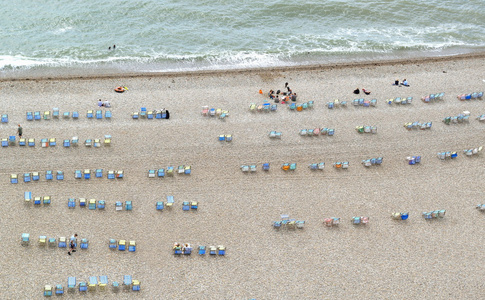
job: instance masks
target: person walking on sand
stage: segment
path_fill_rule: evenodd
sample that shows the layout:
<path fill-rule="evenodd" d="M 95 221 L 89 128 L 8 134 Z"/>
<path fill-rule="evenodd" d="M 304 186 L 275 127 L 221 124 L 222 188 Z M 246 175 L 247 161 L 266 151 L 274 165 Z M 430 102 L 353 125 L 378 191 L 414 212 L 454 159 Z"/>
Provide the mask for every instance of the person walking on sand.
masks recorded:
<path fill-rule="evenodd" d="M 71 251 L 72 253 L 76 252 L 75 247 L 76 249 L 76 244 L 77 236 L 79 236 L 75 233 L 74 235 L 70 237 L 70 250 L 68 251 L 68 255 L 71 255 Z"/>
<path fill-rule="evenodd" d="M 23 130 L 20 124 L 18 124 L 18 128 L 17 132 L 20 138 L 22 137 Z"/>

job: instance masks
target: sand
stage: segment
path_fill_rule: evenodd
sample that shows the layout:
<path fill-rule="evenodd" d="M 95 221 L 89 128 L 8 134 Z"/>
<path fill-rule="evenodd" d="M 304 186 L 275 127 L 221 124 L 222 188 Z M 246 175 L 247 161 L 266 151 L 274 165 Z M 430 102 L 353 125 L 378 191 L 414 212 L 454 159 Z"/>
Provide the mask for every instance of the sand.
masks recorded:
<path fill-rule="evenodd" d="M 458 101 L 455 95 L 485 90 L 485 61 L 479 56 L 413 61 L 224 72 L 213 72 L 96 78 L 40 78 L 33 80 L 5 80 L 0 83 L 1 113 L 8 113 L 10 122 L 1 125 L 2 139 L 15 134 L 17 124 L 22 124 L 25 137 L 37 139 L 36 148 L 14 146 L 2 149 L 0 222 L 1 234 L 0 292 L 3 299 L 41 299 L 44 285 L 62 284 L 66 289 L 68 276 L 76 276 L 78 281 L 88 281 L 89 276 L 108 275 L 110 284 L 128 274 L 141 281 L 141 292 L 115 292 L 111 290 L 69 294 L 66 298 L 127 299 L 241 299 L 406 298 L 473 298 L 483 291 L 482 255 L 484 215 L 474 207 L 483 201 L 483 156 L 465 157 L 461 150 L 483 145 L 484 125 L 474 118 L 485 112 L 484 100 Z M 298 103 L 314 100 L 313 110 L 295 112 L 280 104 L 276 113 L 251 113 L 248 108 L 251 102 L 261 103 L 267 98 L 258 90 L 282 89 L 286 81 L 298 95 Z M 79 250 L 70 257 L 64 249 L 37 246 L 38 236 L 68 237 L 74 233 L 89 240 L 89 250 Z M 228 248 L 226 257 L 198 256 L 174 257 L 171 247 L 175 241 L 194 245 L 223 245 Z M 336 99 L 352 101 L 355 87 L 370 89 L 373 93 L 365 98 L 378 100 L 377 107 L 349 107 L 328 110 L 324 103 Z M 9 174 L 62 169 L 65 181 L 45 181 L 43 174 L 39 182 L 9 184 Z M 55 107 L 67 111 L 80 111 L 80 120 L 26 121 L 25 111 L 46 111 Z M 73 177 L 75 169 L 125 170 L 125 178 L 121 180 L 98 179 L 78 180 Z M 89 148 L 84 146 L 63 148 L 61 141 L 77 135 L 82 142 L 88 138 L 101 138 L 110 133 L 113 138 L 111 147 Z M 172 178 L 147 178 L 147 170 L 180 165 L 192 165 L 191 176 L 176 175 Z M 132 120 L 130 114 L 143 106 L 152 109 L 168 108 L 171 113 L 171 120 Z M 90 120 L 85 117 L 86 110 L 95 109 L 98 98 L 111 100 L 113 116 L 111 120 Z M 68 198 L 105 199 L 107 204 L 105 211 L 66 207 Z M 270 225 L 284 213 L 307 222 L 303 230 L 276 230 Z M 137 241 L 137 252 L 109 251 L 107 243 L 110 238 Z M 26 205 L 23 200 L 24 191 L 31 191 L 34 196 L 51 195 L 52 203 L 49 207 Z M 335 127 L 335 136 L 302 137 L 298 133 L 301 128 Z M 230 110 L 230 115 L 225 121 L 200 115 L 202 105 Z M 444 125 L 441 120 L 465 110 L 472 112 L 469 124 Z M 407 131 L 402 124 L 415 121 L 433 121 L 432 130 Z M 414 96 L 414 103 L 406 106 L 386 105 L 385 98 Z M 421 212 L 446 208 L 446 218 L 424 221 Z M 155 211 L 155 202 L 166 200 L 166 195 L 174 195 L 173 210 Z M 444 101 L 429 104 L 421 102 L 420 96 L 445 91 Z M 377 135 L 358 134 L 354 128 L 359 125 L 378 125 Z M 382 166 L 366 168 L 360 164 L 362 159 L 384 156 Z M 114 201 L 133 201 L 133 211 L 114 211 Z M 324 217 L 340 217 L 343 223 L 337 228 L 327 228 L 322 223 Z M 440 151 L 459 151 L 458 159 L 442 161 L 435 156 Z M 352 226 L 349 220 L 354 216 L 370 216 L 370 223 L 365 226 Z M 182 201 L 199 201 L 199 211 L 182 212 Z M 258 163 L 258 172 L 250 174 L 241 173 L 240 164 Z M 58 144 L 55 148 L 40 148 L 40 139 L 56 137 Z M 421 165 L 409 166 L 404 158 L 410 155 L 422 155 Z M 410 212 L 408 221 L 391 220 L 391 212 Z M 350 169 L 338 170 L 331 166 L 335 161 L 350 161 Z M 310 171 L 308 163 L 326 162 L 325 171 Z M 285 172 L 279 167 L 286 162 L 298 163 L 297 171 Z M 222 143 L 217 140 L 219 134 L 233 134 L 233 143 Z M 31 234 L 30 246 L 20 246 L 20 239 L 23 232 Z M 410 87 L 391 86 L 394 79 L 409 79 Z M 283 132 L 282 140 L 270 140 L 267 134 L 272 130 Z M 129 92 L 117 94 L 112 89 L 119 85 L 129 86 Z M 263 172 L 260 165 L 265 162 L 272 164 L 269 172 Z"/>

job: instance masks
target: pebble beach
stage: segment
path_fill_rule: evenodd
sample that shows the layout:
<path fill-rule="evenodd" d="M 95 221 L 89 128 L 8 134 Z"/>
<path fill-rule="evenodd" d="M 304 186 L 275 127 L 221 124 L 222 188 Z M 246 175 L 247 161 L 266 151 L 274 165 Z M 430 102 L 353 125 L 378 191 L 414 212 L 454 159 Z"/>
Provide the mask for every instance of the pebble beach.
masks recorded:
<path fill-rule="evenodd" d="M 475 206 L 485 202 L 483 197 L 484 153 L 467 157 L 462 150 L 484 146 L 485 124 L 474 118 L 485 113 L 485 100 L 458 101 L 456 95 L 485 90 L 485 61 L 483 53 L 466 56 L 284 68 L 159 74 L 4 79 L 0 83 L 1 114 L 8 114 L 9 122 L 0 124 L 1 139 L 15 134 L 20 123 L 25 138 L 36 138 L 36 147 L 2 146 L 0 225 L 1 256 L 0 293 L 2 299 L 42 299 L 44 286 L 63 284 L 66 298 L 115 299 L 345 299 L 353 297 L 387 299 L 458 299 L 475 298 L 483 291 L 485 271 L 482 267 L 485 217 Z M 78 282 L 106 274 L 110 284 L 128 274 L 141 282 L 141 292 L 119 290 L 67 293 L 67 277 L 75 276 Z M 268 90 L 283 90 L 285 82 L 298 94 L 297 104 L 314 100 L 314 107 L 300 112 L 289 110 L 285 104 L 279 104 L 276 112 L 251 112 L 248 105 L 266 102 Z M 38 245 L 38 236 L 69 238 L 74 233 L 89 240 L 89 250 L 80 249 L 70 257 L 65 249 Z M 226 256 L 173 255 L 173 242 L 210 246 L 225 245 Z M 79 111 L 79 118 L 26 121 L 26 111 L 51 111 L 55 107 L 62 112 Z M 147 178 L 148 170 L 190 164 L 193 174 L 161 178 Z M 131 114 L 143 107 L 152 110 L 169 109 L 170 120 L 132 119 Z M 303 230 L 274 229 L 271 222 L 279 220 L 282 213 L 306 222 Z M 86 110 L 97 110 L 98 99 L 111 101 L 112 119 L 86 119 Z M 106 209 L 68 208 L 68 198 L 106 200 Z M 136 252 L 108 250 L 108 239 L 136 240 Z M 49 206 L 26 204 L 22 197 L 27 190 L 34 196 L 50 196 L 53 202 Z M 300 129 L 335 128 L 335 136 L 299 136 Z M 104 178 L 74 179 L 74 170 L 103 169 Z M 202 105 L 230 111 L 226 120 L 201 115 Z M 445 125 L 441 119 L 458 114 L 470 111 L 469 123 Z M 102 139 L 106 135 L 112 135 L 111 146 L 84 147 L 85 139 Z M 430 130 L 406 130 L 402 124 L 416 121 L 434 123 Z M 45 181 L 45 170 L 62 170 L 66 175 L 64 181 Z M 446 217 L 425 221 L 421 212 L 446 209 Z M 356 98 L 377 99 L 377 107 L 353 106 L 350 102 Z M 422 95 L 445 92 L 444 100 L 431 103 L 421 102 Z M 397 97 L 414 97 L 410 105 L 388 105 L 385 100 Z M 173 208 L 156 211 L 155 203 L 174 195 Z M 27 172 L 41 172 L 40 181 L 24 183 L 20 175 Z M 133 211 L 115 211 L 115 201 L 133 201 Z M 358 134 L 355 126 L 377 125 L 378 134 Z M 382 165 L 365 168 L 360 161 L 375 157 L 384 157 Z M 328 109 L 325 104 L 336 99 L 349 102 L 346 108 Z M 436 153 L 456 150 L 458 157 L 452 160 L 439 160 Z M 327 217 L 341 217 L 339 227 L 325 227 L 322 220 Z M 124 178 L 112 180 L 106 178 L 107 170 L 124 170 Z M 369 216 L 369 224 L 354 226 L 350 221 L 353 216 Z M 182 211 L 183 201 L 198 201 L 198 211 Z M 61 141 L 79 136 L 80 146 L 64 148 Z M 410 212 L 407 221 L 391 220 L 392 212 Z M 56 147 L 41 148 L 42 138 L 57 138 Z M 257 164 L 257 172 L 243 174 L 240 165 Z M 408 165 L 406 156 L 421 155 L 421 164 Z M 325 161 L 325 170 L 311 171 L 307 165 Z M 282 163 L 297 163 L 297 170 L 284 172 L 281 168 Z M 349 169 L 337 169 L 331 166 L 337 161 L 349 161 Z M 30 246 L 21 246 L 21 233 L 30 233 Z M 233 142 L 219 142 L 218 135 L 233 134 Z M 408 79 L 409 87 L 392 86 L 394 80 Z M 282 139 L 270 139 L 267 134 L 272 130 L 282 132 Z M 371 90 L 371 95 L 353 95 L 354 88 Z M 113 89 L 121 84 L 130 90 L 116 94 Z M 19 183 L 11 185 L 9 176 L 19 174 Z M 270 171 L 261 170 L 262 163 L 270 163 Z"/>

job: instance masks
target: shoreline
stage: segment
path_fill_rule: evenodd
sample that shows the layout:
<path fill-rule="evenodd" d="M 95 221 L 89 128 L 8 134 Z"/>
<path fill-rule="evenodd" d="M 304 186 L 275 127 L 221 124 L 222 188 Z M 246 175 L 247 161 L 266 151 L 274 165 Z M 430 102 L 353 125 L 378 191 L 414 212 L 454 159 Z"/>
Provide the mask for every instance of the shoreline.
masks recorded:
<path fill-rule="evenodd" d="M 410 65 L 420 63 L 440 63 L 444 62 L 468 60 L 485 58 L 485 50 L 479 52 L 475 52 L 463 54 L 436 56 L 428 56 L 420 57 L 391 59 L 345 62 L 333 62 L 318 64 L 287 66 L 252 68 L 215 70 L 180 71 L 168 72 L 133 72 L 109 73 L 100 75 L 96 74 L 70 75 L 45 75 L 26 77 L 12 77 L 0 78 L 0 82 L 19 81 L 37 81 L 60 80 L 81 80 L 102 79 L 125 78 L 167 78 L 180 77 L 225 75 L 251 73 L 255 73 L 253 74 L 272 72 L 299 71 L 330 70 L 337 69 L 347 69 L 359 67 L 372 67 L 402 65 Z"/>

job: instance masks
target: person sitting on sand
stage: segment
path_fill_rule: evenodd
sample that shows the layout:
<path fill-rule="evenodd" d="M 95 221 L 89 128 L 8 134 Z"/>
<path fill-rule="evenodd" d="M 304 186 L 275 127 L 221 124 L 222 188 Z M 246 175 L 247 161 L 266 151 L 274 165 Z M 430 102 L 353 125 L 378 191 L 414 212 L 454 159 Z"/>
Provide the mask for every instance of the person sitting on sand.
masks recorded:
<path fill-rule="evenodd" d="M 269 98 L 272 99 L 274 98 L 274 91 L 272 90 L 270 90 L 268 94 Z"/>
<path fill-rule="evenodd" d="M 393 85 L 398 86 L 399 86 L 399 81 L 400 80 L 396 79 Z"/>
<path fill-rule="evenodd" d="M 370 91 L 363 88 L 362 90 L 364 94 L 369 95 L 371 92 Z"/>
<path fill-rule="evenodd" d="M 105 100 L 103 104 L 104 107 L 109 108 L 111 107 L 110 102 L 107 100 Z"/>
<path fill-rule="evenodd" d="M 409 87 L 409 86 L 408 82 L 405 78 L 402 83 L 401 84 L 401 85 Z"/>
<path fill-rule="evenodd" d="M 103 105 L 103 103 L 101 99 L 99 99 L 98 102 L 98 107 L 102 107 Z"/>
<path fill-rule="evenodd" d="M 360 89 L 358 88 L 357 88 L 352 92 L 355 94 L 359 94 L 360 93 Z"/>

